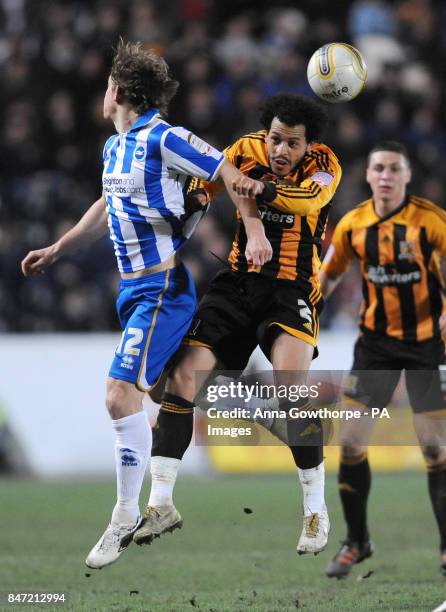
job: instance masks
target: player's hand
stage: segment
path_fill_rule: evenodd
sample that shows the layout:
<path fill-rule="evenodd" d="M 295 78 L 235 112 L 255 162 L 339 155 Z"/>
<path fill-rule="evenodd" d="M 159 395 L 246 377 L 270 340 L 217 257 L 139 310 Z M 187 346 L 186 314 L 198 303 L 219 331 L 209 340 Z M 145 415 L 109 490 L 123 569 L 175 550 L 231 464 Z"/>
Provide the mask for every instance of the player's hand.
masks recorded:
<path fill-rule="evenodd" d="M 206 195 L 201 193 L 198 193 L 193 196 L 195 201 L 200 207 L 204 207 L 207 203 L 207 199 Z"/>
<path fill-rule="evenodd" d="M 443 313 L 440 317 L 439 321 L 439 325 L 440 331 L 442 336 L 446 336 L 446 313 Z"/>
<path fill-rule="evenodd" d="M 266 263 L 271 260 L 273 251 L 270 243 L 264 233 L 257 233 L 248 238 L 245 254 L 248 263 L 257 266 L 262 266 Z"/>
<path fill-rule="evenodd" d="M 21 263 L 21 268 L 22 272 L 26 277 L 44 273 L 46 269 L 56 261 L 57 257 L 55 246 L 51 244 L 51 246 L 41 249 L 29 252 Z"/>
<path fill-rule="evenodd" d="M 208 203 L 208 199 L 205 191 L 201 189 L 197 189 L 187 194 L 185 198 L 185 205 L 189 206 L 195 210 L 198 210 L 203 207 Z"/>
<path fill-rule="evenodd" d="M 207 197 L 205 193 L 197 190 L 197 191 L 187 194 L 185 198 L 184 205 L 186 215 L 189 215 L 195 212 L 200 211 L 205 207 L 208 202 Z"/>
<path fill-rule="evenodd" d="M 265 186 L 263 182 L 252 179 L 242 174 L 240 177 L 232 182 L 232 188 L 238 195 L 251 198 L 254 198 L 258 195 L 262 194 Z"/>

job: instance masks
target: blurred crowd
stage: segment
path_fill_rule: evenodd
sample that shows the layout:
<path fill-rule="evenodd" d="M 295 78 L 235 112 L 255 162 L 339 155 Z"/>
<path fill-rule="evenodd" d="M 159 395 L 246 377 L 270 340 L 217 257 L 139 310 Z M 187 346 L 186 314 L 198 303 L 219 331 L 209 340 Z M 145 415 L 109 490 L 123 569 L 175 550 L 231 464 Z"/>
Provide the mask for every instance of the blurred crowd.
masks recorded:
<path fill-rule="evenodd" d="M 365 56 L 369 72 L 367 86 L 355 102 L 329 106 L 331 122 L 325 142 L 333 148 L 343 165 L 343 179 L 334 203 L 326 240 L 340 216 L 369 194 L 364 178 L 366 150 L 383 137 L 404 141 L 410 152 L 415 173 L 410 190 L 445 207 L 446 185 L 446 108 L 443 59 L 446 55 L 446 3 L 429 0 L 401 0 L 385 2 L 379 0 L 290 2 L 187 0 L 0 0 L 0 219 L 0 331 L 106 330 L 119 328 L 114 305 L 119 280 L 110 241 L 106 238 L 91 248 L 59 262 L 47 274 L 25 282 L 20 273 L 19 262 L 29 249 L 39 248 L 52 242 L 74 223 L 100 194 L 102 146 L 114 127 L 102 119 L 102 101 L 112 53 L 120 35 L 155 48 L 165 56 L 181 86 L 172 103 L 169 118 L 172 123 L 184 125 L 221 149 L 243 134 L 258 129 L 258 108 L 265 97 L 283 90 L 312 95 L 306 80 L 306 64 L 313 51 L 326 42 L 343 41 L 357 46 Z M 201 293 L 216 270 L 229 251 L 234 223 L 233 207 L 224 196 L 215 201 L 184 253 Z M 322 320 L 324 327 L 351 328 L 357 319 L 360 285 L 354 269 L 327 305 Z"/>

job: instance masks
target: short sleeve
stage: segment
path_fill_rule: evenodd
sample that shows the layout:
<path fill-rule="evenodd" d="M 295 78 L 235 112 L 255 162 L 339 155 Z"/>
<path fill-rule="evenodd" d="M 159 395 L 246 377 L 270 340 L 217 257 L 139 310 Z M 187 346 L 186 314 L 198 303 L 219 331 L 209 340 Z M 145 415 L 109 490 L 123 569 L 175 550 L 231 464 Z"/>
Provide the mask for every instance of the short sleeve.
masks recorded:
<path fill-rule="evenodd" d="M 167 166 L 183 174 L 195 176 L 202 179 L 210 181 L 214 180 L 218 174 L 218 172 L 225 159 L 223 153 L 218 150 L 191 132 L 181 127 L 176 127 L 166 130 L 161 140 L 161 155 Z"/>
<path fill-rule="evenodd" d="M 446 257 L 446 215 L 443 210 L 439 210 L 438 213 L 431 213 L 427 220 L 426 227 L 428 241 L 432 244 L 442 257 Z"/>

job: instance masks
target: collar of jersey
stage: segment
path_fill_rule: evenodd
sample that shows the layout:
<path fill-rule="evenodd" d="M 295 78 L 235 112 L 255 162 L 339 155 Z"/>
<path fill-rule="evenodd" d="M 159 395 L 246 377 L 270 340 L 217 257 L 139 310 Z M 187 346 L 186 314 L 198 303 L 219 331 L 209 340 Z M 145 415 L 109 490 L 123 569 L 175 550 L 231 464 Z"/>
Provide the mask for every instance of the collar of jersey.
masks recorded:
<path fill-rule="evenodd" d="M 131 126 L 130 132 L 137 131 L 148 124 L 155 116 L 159 114 L 159 108 L 151 109 L 139 117 L 135 123 Z"/>
<path fill-rule="evenodd" d="M 375 208 L 374 202 L 372 197 L 372 206 L 374 213 L 377 217 L 377 221 L 374 222 L 373 225 L 377 225 L 393 217 L 399 213 L 409 204 L 410 198 L 410 194 L 406 194 L 406 195 L 402 203 L 395 209 L 391 211 L 382 217 L 378 217 Z"/>

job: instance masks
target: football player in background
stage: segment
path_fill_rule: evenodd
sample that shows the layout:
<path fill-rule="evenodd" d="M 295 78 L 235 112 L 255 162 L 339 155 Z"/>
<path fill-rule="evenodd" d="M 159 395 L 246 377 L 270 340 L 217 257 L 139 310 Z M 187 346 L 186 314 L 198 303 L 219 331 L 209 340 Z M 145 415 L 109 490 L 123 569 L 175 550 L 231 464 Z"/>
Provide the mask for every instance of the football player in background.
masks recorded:
<path fill-rule="evenodd" d="M 104 147 L 103 194 L 89 209 L 77 224 L 52 245 L 29 253 L 22 262 L 23 273 L 27 276 L 41 273 L 61 257 L 93 242 L 109 232 L 114 245 L 121 282 L 116 306 L 123 331 L 107 380 L 106 403 L 116 437 L 115 452 L 117 480 L 117 500 L 109 525 L 86 559 L 88 567 L 99 569 L 114 562 L 131 542 L 133 533 L 140 523 L 139 496 L 149 456 L 151 432 L 142 404 L 143 393 L 156 383 L 169 359 L 175 352 L 189 327 L 196 308 L 195 288 L 191 276 L 178 257 L 178 251 L 191 234 L 204 210 L 189 215 L 185 203 L 192 175 L 211 180 L 221 177 L 241 211 L 248 234 L 245 253 L 253 263 L 260 265 L 269 259 L 272 252 L 254 203 L 241 195 L 255 195 L 265 188 L 262 183 L 247 178 L 224 158 L 223 154 L 183 128 L 170 126 L 163 117 L 179 83 L 170 77 L 165 59 L 139 45 L 121 41 L 114 57 L 104 99 L 104 117 L 112 120 L 117 132 L 107 140 Z M 238 181 L 243 183 L 238 189 L 240 196 L 233 191 Z"/>
<path fill-rule="evenodd" d="M 327 121 L 325 110 L 312 100 L 296 95 L 280 94 L 265 101 L 260 120 L 264 129 L 241 138 L 225 150 L 225 156 L 245 174 L 247 182 L 252 178 L 262 181 L 263 191 L 257 198 L 258 211 L 274 253 L 270 261 L 258 266 L 245 256 L 247 239 L 245 222 L 238 215 L 238 224 L 227 267 L 217 274 L 201 302 L 183 347 L 175 359 L 176 364 L 170 373 L 153 436 L 151 467 L 152 489 L 142 524 L 134 534 L 134 542 L 147 544 L 163 533 L 181 526 L 183 520 L 173 504 L 172 494 L 181 460 L 192 438 L 194 401 L 199 390 L 194 373 L 211 372 L 214 368 L 244 369 L 252 352 L 258 343 L 272 363 L 277 386 L 304 384 L 312 359 L 317 355 L 318 315 L 322 304 L 318 276 L 321 246 L 331 201 L 341 178 L 341 169 L 336 157 L 329 147 L 318 142 Z M 319 418 L 288 419 L 288 439 L 303 491 L 304 525 L 297 547 L 299 553 L 319 553 L 326 545 L 329 529 L 329 521 L 324 499 L 323 435 Z M 214 182 L 202 182 L 196 187 L 212 198 L 222 187 Z M 308 410 L 308 397 L 296 403 L 302 411 Z M 283 399 L 280 408 L 288 413 L 290 402 Z"/>
<path fill-rule="evenodd" d="M 407 194 L 407 186 L 411 179 L 411 168 L 407 151 L 401 143 L 389 141 L 376 144 L 369 153 L 366 177 L 372 192 L 372 197 L 354 208 L 339 221 L 320 271 L 321 290 L 324 297 L 331 293 L 354 258 L 359 259 L 363 292 L 359 336 L 354 349 L 354 358 L 348 389 L 343 390 L 345 402 L 362 411 L 372 407 L 383 409 L 388 405 L 404 368 L 415 428 L 427 468 L 429 494 L 440 534 L 441 568 L 446 574 L 446 452 L 445 399 L 441 389 L 441 367 L 445 362 L 445 348 L 441 333 L 446 326 L 445 316 L 441 317 L 443 280 L 440 268 L 440 257 L 446 255 L 446 213 L 440 207 L 425 199 Z M 347 528 L 346 540 L 326 568 L 327 577 L 345 577 L 355 564 L 371 556 L 373 549 L 367 522 L 367 503 L 371 482 L 371 475 L 367 454 L 367 448 L 372 426 L 372 417 L 363 415 L 360 419 L 341 423 L 341 454 L 338 478 L 340 496 Z"/>

